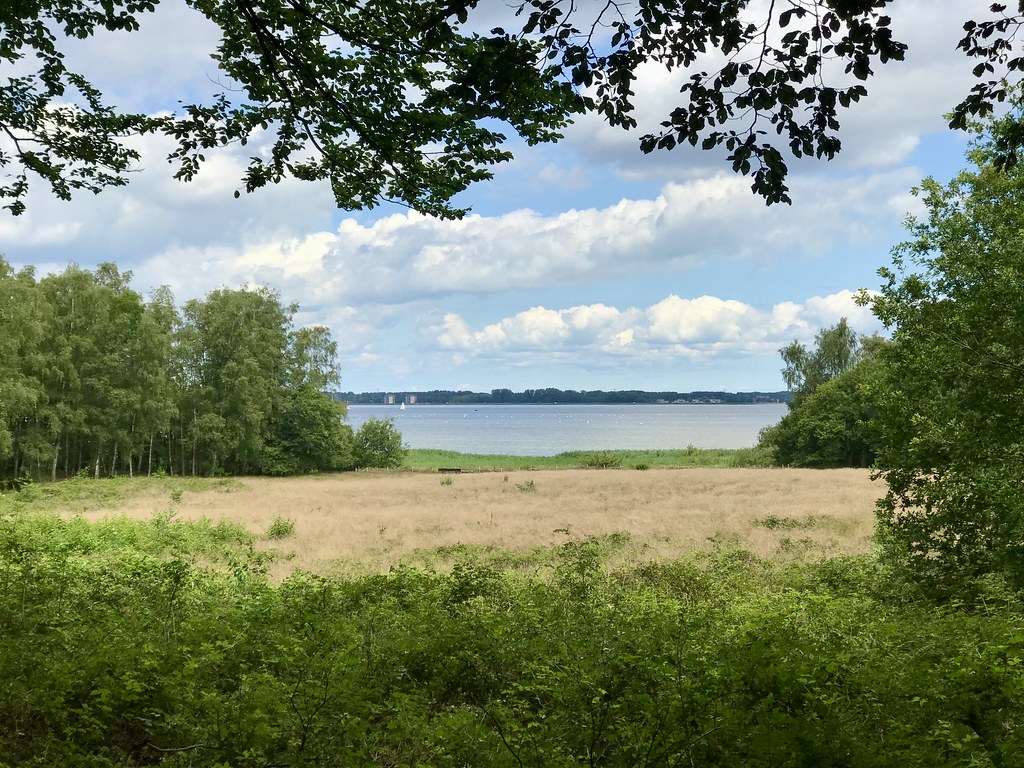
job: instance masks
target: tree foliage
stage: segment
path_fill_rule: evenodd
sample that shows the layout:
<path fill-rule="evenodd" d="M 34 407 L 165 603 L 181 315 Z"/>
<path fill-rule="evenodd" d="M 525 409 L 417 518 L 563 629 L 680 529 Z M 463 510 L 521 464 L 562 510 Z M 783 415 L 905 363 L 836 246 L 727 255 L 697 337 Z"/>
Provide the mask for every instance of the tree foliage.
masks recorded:
<path fill-rule="evenodd" d="M 1006 132 L 1014 132 L 1022 114 L 1018 100 L 1010 117 L 987 124 L 968 155 L 971 166 L 945 185 L 928 178 L 917 191 L 927 212 L 909 221 L 910 239 L 893 249 L 893 268 L 880 270 L 885 282 L 878 297 L 871 300 L 873 310 L 893 331 L 894 344 L 884 350 L 880 424 L 883 440 L 877 463 L 889 489 L 879 508 L 880 538 L 888 555 L 922 582 L 943 593 L 953 593 L 981 574 L 998 573 L 1019 585 L 1024 584 L 1024 414 L 1024 246 L 1024 169 L 997 170 Z"/>
<path fill-rule="evenodd" d="M 818 467 L 869 467 L 875 458 L 877 435 L 872 420 L 875 412 L 874 397 L 879 365 L 876 354 L 885 343 L 879 336 L 858 337 L 844 317 L 836 325 L 816 333 L 814 349 L 809 349 L 796 340 L 779 351 L 784 362 L 783 377 L 793 394 L 788 412 L 779 423 L 762 431 L 758 444 L 771 450 L 776 463 L 786 466 Z"/>
<path fill-rule="evenodd" d="M 819 386 L 850 369 L 858 361 L 860 348 L 857 335 L 844 316 L 835 326 L 820 330 L 815 337 L 815 346 L 812 351 L 796 340 L 779 350 L 784 363 L 783 378 L 788 388 L 793 394 L 793 403 L 814 393 Z"/>
<path fill-rule="evenodd" d="M 879 365 L 877 359 L 868 359 L 824 383 L 812 393 L 795 404 L 778 424 L 763 431 L 759 444 L 772 448 L 775 463 L 782 465 L 821 468 L 844 467 L 870 467 L 875 459 L 878 441 L 877 429 L 873 422 L 877 410 L 874 401 Z"/>
<path fill-rule="evenodd" d="M 0 476 L 67 477 L 82 473 L 95 477 L 163 471 L 170 474 L 255 473 L 284 474 L 351 467 L 351 429 L 342 423 L 346 408 L 324 392 L 338 378 L 335 345 L 325 328 L 291 328 L 295 307 L 283 307 L 277 294 L 266 288 L 214 291 L 201 300 L 191 300 L 179 313 L 169 289 L 159 288 L 148 302 L 130 288 L 131 275 L 105 263 L 92 272 L 71 264 L 65 271 L 37 281 L 31 268 L 16 273 L 0 258 Z"/>
<path fill-rule="evenodd" d="M 503 124 L 531 143 L 554 141 L 572 116 L 589 109 L 615 127 L 636 127 L 633 87 L 643 64 L 690 72 L 677 105 L 668 105 L 659 131 L 639 138 L 642 151 L 668 150 L 680 144 L 726 149 L 732 169 L 753 178 L 752 189 L 770 203 L 788 200 L 786 156 L 832 158 L 840 149 L 838 113 L 866 95 L 864 84 L 881 64 L 903 58 L 906 46 L 894 38 L 884 9 L 892 0 L 790 0 L 753 11 L 745 0 L 652 0 L 580 4 L 565 0 L 516 0 L 514 26 L 480 31 L 485 5 L 475 0 L 188 0 L 188 6 L 218 26 L 222 37 L 214 54 L 224 87 L 210 102 L 183 104 L 175 115 L 125 114 L 110 106 L 84 73 L 69 68 L 62 51 L 63 38 L 86 38 L 102 31 L 120 34 L 139 29 L 159 0 L 42 0 L 5 4 L 0 10 L 0 58 L 15 70 L 0 87 L 0 168 L 11 168 L 0 194 L 13 214 L 23 212 L 30 178 L 37 177 L 59 197 L 125 183 L 140 155 L 125 137 L 158 131 L 176 141 L 170 157 L 179 179 L 191 179 L 217 147 L 270 138 L 270 150 L 254 154 L 240 184 L 248 192 L 288 177 L 329 182 L 340 208 L 366 208 L 388 199 L 440 217 L 464 214 L 450 200 L 471 183 L 490 177 L 492 165 L 510 159 Z M 1012 56 L 1013 37 L 1022 20 L 993 5 L 992 18 L 968 22 L 960 48 L 979 62 L 975 75 L 1020 71 L 1022 58 Z M 958 106 L 951 124 L 960 127 L 1006 95 L 995 80 L 981 84 Z M 1012 140 L 1003 155 L 1013 158 L 1019 139 Z"/>
<path fill-rule="evenodd" d="M 397 468 L 403 464 L 407 451 L 402 442 L 402 436 L 395 426 L 393 418 L 368 418 L 354 434 L 353 454 L 356 466 L 362 468 Z"/>

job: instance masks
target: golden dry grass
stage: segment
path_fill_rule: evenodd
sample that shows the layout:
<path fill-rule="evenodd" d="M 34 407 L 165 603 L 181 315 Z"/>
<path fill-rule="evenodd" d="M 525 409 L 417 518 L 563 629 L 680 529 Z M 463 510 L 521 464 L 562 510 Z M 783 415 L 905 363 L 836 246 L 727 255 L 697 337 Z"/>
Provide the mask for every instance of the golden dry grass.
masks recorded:
<path fill-rule="evenodd" d="M 290 558 L 274 565 L 278 576 L 294 568 L 323 572 L 338 568 L 350 571 L 383 570 L 426 550 L 459 544 L 519 551 L 565 542 L 567 531 L 579 538 L 623 532 L 630 534 L 630 559 L 670 558 L 717 542 L 743 547 L 765 557 L 797 552 L 805 556 L 865 552 L 870 545 L 874 501 L 883 491 L 864 470 L 734 469 L 673 469 L 642 471 L 613 469 L 528 471 L 444 476 L 428 473 L 356 473 L 285 479 L 245 478 L 234 491 L 186 492 L 173 506 L 179 519 L 228 519 L 261 534 L 279 517 L 295 521 L 294 536 L 264 543 L 266 547 Z M 117 507 L 91 511 L 86 516 L 93 519 L 119 514 L 145 519 L 172 504 L 165 495 L 133 497 Z M 774 518 L 795 521 L 766 527 Z"/>

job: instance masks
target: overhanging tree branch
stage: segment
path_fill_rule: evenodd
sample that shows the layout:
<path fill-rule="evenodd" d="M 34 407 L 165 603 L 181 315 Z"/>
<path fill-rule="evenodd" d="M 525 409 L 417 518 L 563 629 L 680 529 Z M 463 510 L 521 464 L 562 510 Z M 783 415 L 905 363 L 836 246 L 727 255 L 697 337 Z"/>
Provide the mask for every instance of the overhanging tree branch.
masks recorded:
<path fill-rule="evenodd" d="M 120 184 L 137 157 L 123 142 L 128 135 L 159 130 L 179 142 L 171 156 L 180 179 L 191 180 L 206 160 L 203 150 L 272 136 L 269 158 L 254 157 L 243 180 L 249 192 L 287 177 L 329 181 L 341 208 L 371 207 L 387 199 L 438 216 L 461 216 L 451 199 L 473 182 L 490 178 L 493 166 L 510 158 L 505 137 L 490 121 L 504 122 L 530 143 L 555 141 L 572 116 L 587 108 L 624 130 L 636 127 L 633 87 L 642 64 L 657 63 L 671 70 L 693 70 L 657 131 L 640 137 L 641 151 L 669 150 L 683 143 L 707 149 L 725 147 L 734 172 L 752 175 L 752 189 L 769 203 L 790 201 L 785 154 L 830 159 L 841 150 L 838 114 L 868 93 L 862 84 L 880 64 L 902 59 L 906 46 L 893 37 L 885 10 L 893 0 L 772 0 L 763 18 L 752 20 L 747 0 L 643 0 L 635 5 L 608 0 L 590 9 L 571 0 L 517 0 L 517 30 L 493 29 L 488 35 L 470 31 L 478 0 L 187 0 L 189 6 L 221 27 L 222 38 L 215 57 L 225 77 L 225 89 L 207 104 L 192 104 L 171 119 L 122 114 L 105 106 L 100 93 L 81 75 L 65 68 L 59 36 L 88 37 L 98 30 L 133 31 L 156 6 L 156 0 L 39 0 L 0 8 L 0 61 L 38 61 L 38 72 L 0 84 L 0 124 L 21 130 L 44 147 L 40 152 L 0 157 L 0 165 L 14 163 L 21 169 L 0 192 L 12 213 L 23 211 L 29 176 L 41 177 L 58 196 Z M 992 19 L 967 22 L 960 50 L 979 61 L 974 74 L 996 78 L 978 84 L 955 111 L 950 125 L 959 129 L 1006 97 L 999 75 L 1024 72 L 1024 56 L 1013 55 L 1024 10 L 1015 15 L 996 3 Z M 1012 164 L 1024 142 L 1024 127 L 1001 136 L 1003 164 Z M 55 131 L 46 131 L 46 116 L 68 102 L 81 111 Z M 840 84 L 826 83 L 823 66 L 830 59 L 844 65 Z M 699 68 L 723 55 L 725 64 Z"/>

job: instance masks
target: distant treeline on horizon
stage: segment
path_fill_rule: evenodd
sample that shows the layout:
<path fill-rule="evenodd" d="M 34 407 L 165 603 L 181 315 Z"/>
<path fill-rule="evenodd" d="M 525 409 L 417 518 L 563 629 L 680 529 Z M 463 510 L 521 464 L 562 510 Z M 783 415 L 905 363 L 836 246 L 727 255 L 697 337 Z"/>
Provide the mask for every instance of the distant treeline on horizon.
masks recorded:
<path fill-rule="evenodd" d="M 334 393 L 336 399 L 358 405 L 411 403 L 420 404 L 683 404 L 757 404 L 789 402 L 791 395 L 789 391 L 766 392 L 752 392 L 696 391 L 682 393 L 669 391 L 651 392 L 635 390 L 613 391 L 581 391 L 544 388 L 514 392 L 508 389 L 494 389 L 489 393 L 441 390 L 423 391 L 398 391 L 355 393 L 351 392 Z"/>

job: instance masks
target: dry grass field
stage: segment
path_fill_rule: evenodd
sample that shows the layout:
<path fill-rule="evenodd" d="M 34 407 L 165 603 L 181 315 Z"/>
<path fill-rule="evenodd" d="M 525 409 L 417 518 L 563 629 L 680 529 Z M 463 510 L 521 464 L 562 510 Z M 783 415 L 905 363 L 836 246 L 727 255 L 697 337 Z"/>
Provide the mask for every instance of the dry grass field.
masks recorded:
<path fill-rule="evenodd" d="M 742 547 L 765 557 L 811 557 L 864 551 L 870 546 L 874 501 L 883 491 L 864 470 L 717 469 L 607 470 L 558 470 L 448 475 L 404 472 L 367 472 L 285 479 L 246 478 L 234 489 L 184 493 L 174 502 L 163 493 L 133 497 L 117 506 L 87 512 L 89 520 L 122 514 L 143 519 L 173 507 L 178 519 L 232 520 L 257 533 L 264 533 L 277 518 L 294 521 L 294 535 L 261 544 L 281 555 L 272 569 L 278 577 L 295 568 L 317 571 L 361 572 L 383 570 L 402 562 L 444 567 L 458 550 L 526 552 L 577 538 L 624 533 L 630 538 L 621 555 L 630 560 L 664 559 L 717 544 Z"/>

